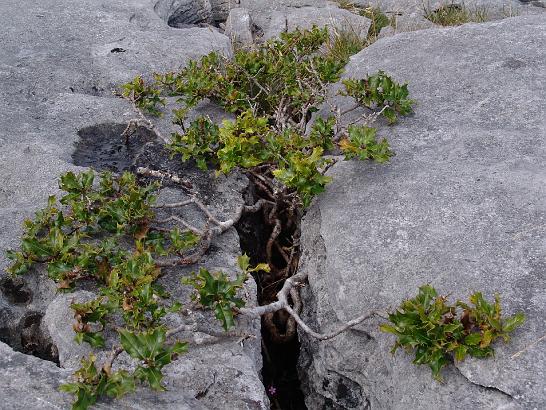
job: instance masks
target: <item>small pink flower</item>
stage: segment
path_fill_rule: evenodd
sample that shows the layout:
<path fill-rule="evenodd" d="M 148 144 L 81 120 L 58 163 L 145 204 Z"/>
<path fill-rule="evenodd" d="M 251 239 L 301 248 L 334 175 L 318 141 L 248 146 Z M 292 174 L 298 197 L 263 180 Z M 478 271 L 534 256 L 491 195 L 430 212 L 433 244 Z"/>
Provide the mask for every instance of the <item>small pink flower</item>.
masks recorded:
<path fill-rule="evenodd" d="M 274 395 L 276 394 L 277 390 L 274 386 L 270 385 L 272 386 L 269 386 L 268 391 L 269 395 L 273 396 Z"/>

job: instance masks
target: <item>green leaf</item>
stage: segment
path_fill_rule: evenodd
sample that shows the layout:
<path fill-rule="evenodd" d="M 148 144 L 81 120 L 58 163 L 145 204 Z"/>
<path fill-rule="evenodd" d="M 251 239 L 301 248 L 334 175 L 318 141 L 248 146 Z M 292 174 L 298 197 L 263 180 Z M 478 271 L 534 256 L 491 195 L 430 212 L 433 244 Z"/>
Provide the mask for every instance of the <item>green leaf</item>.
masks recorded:
<path fill-rule="evenodd" d="M 222 324 L 225 331 L 227 331 L 234 327 L 235 325 L 233 313 L 231 307 L 222 303 L 218 303 L 214 308 L 215 316 Z"/>
<path fill-rule="evenodd" d="M 68 172 L 64 174 L 60 177 L 60 179 L 59 188 L 67 192 L 79 191 L 81 188 L 80 184 L 76 176 L 73 172 Z"/>
<path fill-rule="evenodd" d="M 80 387 L 77 393 L 77 400 L 73 403 L 72 408 L 74 410 L 87 410 L 91 406 L 96 403 L 97 397 L 88 390 L 86 388 Z"/>
<path fill-rule="evenodd" d="M 59 391 L 72 394 L 76 394 L 78 391 L 80 387 L 79 386 L 77 383 L 67 383 L 59 386 Z"/>
<path fill-rule="evenodd" d="M 441 370 L 448 362 L 446 358 L 442 352 L 438 351 L 432 356 L 432 357 L 429 362 L 429 365 L 432 371 L 434 377 L 438 380 L 440 380 L 440 372 Z"/>
<path fill-rule="evenodd" d="M 161 383 L 163 376 L 160 369 L 154 367 L 150 368 L 147 368 L 139 366 L 135 371 L 135 374 L 140 380 L 147 381 L 151 388 L 157 391 L 163 391 L 167 390 L 161 385 Z"/>
<path fill-rule="evenodd" d="M 525 322 L 525 317 L 524 313 L 520 312 L 510 317 L 503 322 L 502 329 L 505 332 L 511 332 L 521 325 Z"/>
<path fill-rule="evenodd" d="M 400 334 L 399 333 L 396 329 L 395 327 L 389 325 L 383 324 L 382 323 L 379 327 L 382 332 L 390 333 L 396 335 Z"/>
<path fill-rule="evenodd" d="M 96 348 L 101 348 L 105 346 L 105 342 L 104 338 L 101 334 L 97 333 L 96 333 L 86 332 L 88 333 L 83 333 L 83 339 L 81 339 L 91 345 L 91 347 Z"/>
<path fill-rule="evenodd" d="M 474 346 L 478 345 L 481 341 L 482 340 L 482 336 L 481 333 L 473 333 L 465 337 L 464 342 L 465 344 L 470 346 Z"/>
<path fill-rule="evenodd" d="M 120 335 L 120 341 L 125 351 L 132 357 L 136 359 L 144 360 L 148 358 L 148 352 L 146 346 L 142 342 L 141 338 L 137 335 L 125 329 L 121 329 L 117 331 Z"/>
<path fill-rule="evenodd" d="M 54 254 L 52 249 L 45 244 L 34 238 L 25 238 L 22 242 L 22 250 L 26 253 L 34 255 L 40 258 L 52 256 Z"/>
<path fill-rule="evenodd" d="M 239 256 L 237 261 L 238 263 L 239 268 L 244 272 L 247 272 L 250 265 L 250 256 L 249 258 L 246 254 L 242 254 L 244 255 Z"/>
<path fill-rule="evenodd" d="M 122 396 L 135 390 L 135 382 L 134 377 L 125 371 L 121 370 L 114 373 L 108 378 L 107 383 L 105 387 L 105 394 L 109 397 L 118 398 Z"/>
<path fill-rule="evenodd" d="M 462 345 L 458 345 L 456 349 L 454 351 L 455 355 L 455 359 L 458 361 L 463 361 L 465 358 L 468 350 L 466 346 Z"/>

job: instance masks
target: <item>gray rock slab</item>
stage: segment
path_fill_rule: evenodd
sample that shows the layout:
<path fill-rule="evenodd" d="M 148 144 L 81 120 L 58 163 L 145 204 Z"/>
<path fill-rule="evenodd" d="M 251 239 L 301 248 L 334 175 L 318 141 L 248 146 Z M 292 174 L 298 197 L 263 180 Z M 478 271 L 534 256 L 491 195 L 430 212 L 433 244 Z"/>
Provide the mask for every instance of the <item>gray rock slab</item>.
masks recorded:
<path fill-rule="evenodd" d="M 234 44 L 247 45 L 252 44 L 254 40 L 252 30 L 252 21 L 249 11 L 243 8 L 232 8 L 230 11 L 226 21 L 225 34 Z"/>
<path fill-rule="evenodd" d="M 534 14 L 540 12 L 543 7 L 543 0 L 531 1 L 509 0 L 467 0 L 463 1 L 451 0 L 356 0 L 351 3 L 361 6 L 372 6 L 377 7 L 387 14 L 400 13 L 419 13 L 423 14 L 427 11 L 432 11 L 447 5 L 456 5 L 463 6 L 470 11 L 483 10 L 490 18 L 498 18 L 524 14 Z"/>
<path fill-rule="evenodd" d="M 230 54 L 230 45 L 227 37 L 210 28 L 171 29 L 154 8 L 157 2 L 148 0 L 68 1 L 45 0 L 40 2 L 7 0 L 0 2 L 0 150 L 0 286 L 3 290 L 11 287 L 3 270 L 9 265 L 4 251 L 18 246 L 22 222 L 45 204 L 49 195 L 58 194 L 58 174 L 70 170 L 83 171 L 71 162 L 79 130 L 96 125 L 123 125 L 136 116 L 129 104 L 112 94 L 112 90 L 139 74 L 149 78 L 154 71 L 161 72 L 180 69 L 189 61 L 215 50 Z M 122 408 L 192 408 L 266 408 L 267 400 L 259 375 L 261 364 L 259 322 L 241 322 L 241 329 L 256 336 L 242 343 L 229 339 L 221 345 L 197 347 L 192 355 L 188 355 L 180 368 L 173 367 L 169 371 L 176 376 L 166 378 L 170 388 L 164 395 L 146 389 L 117 403 Z M 79 354 L 71 349 L 69 298 L 56 295 L 54 284 L 38 273 L 25 276 L 31 297 L 17 303 L 19 293 L 0 292 L 0 328 L 2 341 L 10 341 L 17 350 L 23 347 L 16 340 L 29 313 L 45 314 L 40 329 L 56 340 L 61 352 L 62 366 L 73 367 Z M 220 216 L 229 211 L 230 204 L 240 203 L 245 182 L 235 177 L 212 186 L 206 178 L 197 182 L 210 185 L 215 192 L 203 200 L 216 201 L 214 211 Z M 215 245 L 219 252 L 208 255 L 205 261 L 209 266 L 233 271 L 236 257 L 240 250 L 236 231 L 230 231 Z M 66 408 L 71 397 L 48 391 L 43 394 L 25 381 L 19 383 L 21 407 L 11 403 L 8 408 L 49 408 L 32 403 L 51 396 L 52 408 Z M 54 364 L 14 352 L 18 359 L 9 363 L 10 372 L 27 373 L 26 366 L 35 366 L 37 373 Z M 46 386 L 58 386 L 54 377 L 67 375 L 66 371 L 61 370 L 43 375 L 50 380 Z M 255 292 L 250 283 L 247 290 L 249 303 L 253 303 Z M 7 368 L 8 356 L 1 354 L 0 368 Z M 167 136 L 167 125 L 160 122 L 157 127 Z M 104 402 L 101 408 L 116 408 L 114 404 Z M 199 112 L 213 112 L 201 106 Z M 212 322 L 204 313 L 202 320 Z M 9 388 L 14 389 L 17 385 L 14 381 Z M 13 390 L 1 390 L 9 395 Z M 202 400 L 193 399 L 197 394 Z"/>
<path fill-rule="evenodd" d="M 264 29 L 264 39 L 269 39 L 278 36 L 280 33 L 293 31 L 297 28 L 304 29 L 309 29 L 315 25 L 319 27 L 327 27 L 331 29 L 344 30 L 356 33 L 360 37 L 365 38 L 368 32 L 371 22 L 368 18 L 356 14 L 344 9 L 341 9 L 336 6 L 329 6 L 325 7 L 292 7 L 272 12 L 268 27 Z"/>
<path fill-rule="evenodd" d="M 51 410 L 68 409 L 71 405 L 70 397 L 58 391 L 60 385 L 70 380 L 70 372 L 57 366 L 53 363 L 14 351 L 7 345 L 0 341 L 0 352 L 2 359 L 0 363 L 0 397 L 2 397 L 0 408 L 7 410 L 21 410 L 36 409 Z M 202 410 L 207 409 L 199 401 L 175 391 L 167 391 L 160 395 L 144 391 L 140 391 L 120 399 L 96 404 L 93 408 L 106 410 L 107 409 L 127 410 L 131 409 L 145 410 L 153 408 L 159 408 L 173 410 Z"/>
<path fill-rule="evenodd" d="M 371 310 L 394 308 L 404 299 L 415 296 L 420 285 L 429 283 L 453 299 L 466 299 L 473 291 L 482 291 L 489 298 L 500 292 L 505 315 L 524 311 L 528 321 L 514 333 L 510 343 L 497 342 L 495 358 L 485 360 L 471 359 L 443 370 L 444 384 L 432 380 L 430 368 L 413 366 L 411 356 L 399 351 L 394 357 L 388 352 L 395 338 L 378 331 L 379 320 L 369 321 L 331 341 L 319 344 L 302 334 L 303 344 L 300 367 L 309 408 L 455 409 L 542 408 L 546 405 L 546 341 L 544 337 L 546 260 L 546 69 L 546 15 L 542 14 L 447 29 L 434 29 L 402 34 L 380 40 L 351 59 L 345 76 L 361 78 L 382 68 L 400 82 L 409 82 L 411 97 L 416 100 L 415 113 L 392 127 L 382 126 L 378 134 L 388 137 L 397 156 L 385 165 L 352 161 L 338 163 L 328 172 L 334 181 L 312 206 L 303 221 L 301 269 L 309 273 L 309 285 L 305 291 L 305 318 L 321 331 L 333 330 L 342 322 Z M 342 110 L 348 102 L 337 100 Z"/>

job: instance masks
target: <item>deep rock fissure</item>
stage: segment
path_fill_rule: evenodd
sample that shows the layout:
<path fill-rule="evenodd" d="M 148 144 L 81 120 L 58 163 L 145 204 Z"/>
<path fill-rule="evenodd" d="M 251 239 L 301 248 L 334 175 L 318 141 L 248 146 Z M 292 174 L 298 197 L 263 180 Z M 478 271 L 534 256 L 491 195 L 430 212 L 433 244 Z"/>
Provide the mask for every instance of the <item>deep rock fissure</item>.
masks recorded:
<path fill-rule="evenodd" d="M 72 160 L 75 165 L 92 168 L 98 171 L 108 171 L 119 173 L 128 170 L 135 170 L 137 166 L 149 166 L 178 174 L 195 173 L 188 164 L 181 164 L 179 159 L 170 159 L 157 133 L 143 126 L 137 127 L 127 139 L 123 135 L 128 125 L 120 123 L 103 123 L 83 128 L 78 131 L 79 140 L 75 144 Z M 262 379 L 273 409 L 288 409 L 301 410 L 306 409 L 297 369 L 300 347 L 297 332 L 289 337 L 284 337 L 287 316 L 281 311 L 271 319 L 277 332 L 283 336 L 282 342 L 271 332 L 271 323 L 267 327 L 262 319 L 262 356 L 263 360 Z M 10 315 L 15 309 L 20 320 L 9 328 L 4 328 L 0 319 L 0 339 L 18 351 L 60 364 L 56 347 L 42 325 L 47 301 L 40 301 L 41 309 L 36 309 L 32 302 L 35 285 L 24 278 L 16 278 L 6 277 L 0 284 L 0 290 L 10 305 L 8 311 L 0 313 Z M 273 228 L 267 222 L 265 213 L 245 215 L 236 226 L 242 252 L 248 254 L 254 264 L 266 262 L 266 246 Z M 258 286 L 258 303 L 263 304 L 271 303 L 271 299 L 282 286 L 284 280 L 277 281 L 272 285 L 257 274 L 254 278 Z M 300 214 L 296 212 L 292 215 L 293 221 L 283 220 L 283 225 L 293 227 L 283 231 L 276 240 L 281 246 L 289 246 L 299 234 Z M 245 194 L 245 201 L 250 204 L 256 201 L 261 196 L 250 178 L 249 188 Z M 270 261 L 274 266 L 274 270 L 281 271 L 286 263 L 278 252 L 274 252 Z M 44 280 L 41 274 L 37 280 Z"/>
<path fill-rule="evenodd" d="M 281 314 L 273 316 L 274 330 L 265 323 L 266 319 L 262 317 L 262 355 L 263 361 L 262 380 L 271 403 L 271 408 L 277 410 L 307 410 L 297 368 L 300 352 L 300 344 L 297 333 L 290 337 L 283 339 L 274 333 L 284 334 L 287 317 L 281 312 L 277 312 Z M 267 217 L 262 213 L 245 215 L 236 226 L 239 237 L 242 252 L 250 256 L 251 262 L 255 264 L 267 262 L 266 251 L 267 242 L 271 234 L 272 228 L 268 226 Z M 271 289 L 272 284 L 265 282 L 259 273 L 254 275 L 258 290 L 258 303 L 263 305 L 271 302 L 271 295 L 282 287 L 284 280 L 276 282 L 273 293 Z M 248 204 L 256 201 L 257 187 L 251 183 L 245 198 Z M 295 232 L 291 236 L 299 237 L 299 227 L 302 215 L 295 213 L 293 225 L 297 227 Z M 280 255 L 273 255 L 274 263 L 277 267 L 283 264 Z M 276 240 L 280 243 L 292 241 L 292 237 L 283 237 L 282 233 Z"/>

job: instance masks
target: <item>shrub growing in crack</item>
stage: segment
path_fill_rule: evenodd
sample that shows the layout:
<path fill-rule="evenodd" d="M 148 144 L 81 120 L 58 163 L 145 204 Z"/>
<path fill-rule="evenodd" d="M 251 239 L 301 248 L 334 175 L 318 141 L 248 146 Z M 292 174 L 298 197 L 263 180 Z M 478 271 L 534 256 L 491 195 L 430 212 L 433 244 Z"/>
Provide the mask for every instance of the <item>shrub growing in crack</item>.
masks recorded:
<path fill-rule="evenodd" d="M 269 199 L 281 202 L 307 206 L 315 195 L 323 191 L 329 179 L 323 175 L 331 161 L 324 158 L 324 150 L 336 147 L 349 157 L 386 161 L 392 154 L 385 139 L 378 141 L 375 136 L 360 125 L 343 126 L 340 112 L 333 106 L 330 118 L 311 123 L 312 115 L 325 102 L 328 86 L 338 81 L 346 62 L 324 51 L 330 39 L 327 29 L 314 29 L 283 34 L 280 40 L 273 40 L 250 50 L 244 49 L 236 51 L 232 60 L 213 52 L 179 72 L 156 75 L 156 84 L 151 86 L 142 85 L 143 94 L 135 94 L 135 87 L 126 88 L 125 96 L 131 99 L 136 106 L 150 108 L 151 113 L 155 113 L 158 92 L 178 97 L 181 107 L 174 111 L 173 124 L 180 126 L 182 133 L 175 132 L 170 147 L 173 153 L 182 155 L 182 160 L 194 159 L 201 169 L 212 163 L 221 172 L 226 173 L 237 167 L 248 169 L 252 178 L 266 183 Z M 407 85 L 399 85 L 382 71 L 363 80 L 344 80 L 345 89 L 342 94 L 354 98 L 358 105 L 369 110 L 365 119 L 375 119 L 372 113 L 379 113 L 394 122 L 397 114 L 408 115 L 414 102 L 408 99 Z M 188 112 L 206 97 L 236 115 L 235 121 L 225 121 L 219 128 L 206 118 L 198 118 L 186 128 L 184 120 Z M 366 138 L 348 148 L 346 141 L 355 140 L 356 134 L 367 134 Z M 282 195 L 274 194 L 276 181 L 281 182 Z M 133 82 L 140 84 L 140 77 Z"/>
<path fill-rule="evenodd" d="M 228 335 L 242 335 L 231 332 L 238 314 L 265 318 L 264 323 L 273 323 L 272 315 L 284 310 L 289 318 L 284 327 L 288 338 L 294 335 L 296 326 L 317 340 L 328 340 L 378 314 L 371 312 L 342 324 L 337 330 L 324 334 L 313 331 L 300 317 L 301 303 L 298 289 L 306 283 L 306 273 L 296 273 L 298 257 L 298 217 L 330 180 L 324 173 L 336 160 L 324 156 L 326 152 L 342 153 L 346 159 L 386 161 L 393 155 L 385 139 L 378 140 L 373 121 L 382 116 L 390 123 L 411 112 L 413 101 L 408 98 L 407 85 L 397 84 L 383 71 L 359 80 L 345 79 L 342 94 L 355 100 L 355 106 L 343 112 L 333 105 L 327 118 L 313 118 L 313 114 L 325 103 L 328 86 L 339 81 L 345 62 L 328 53 L 329 34 L 325 28 L 289 33 L 252 49 L 236 51 L 232 60 L 213 52 L 179 72 L 156 75 L 155 84 L 147 85 L 140 76 L 124 87 L 124 96 L 131 101 L 140 118 L 129 123 L 124 135 L 128 139 L 135 124 L 154 128 L 141 109 L 158 116 L 166 94 L 178 96 L 180 107 L 173 112 L 173 123 L 179 128 L 168 145 L 174 155 L 180 155 L 182 161 L 194 160 L 201 169 L 215 168 L 217 173 L 228 173 L 236 168 L 244 170 L 257 189 L 257 197 L 254 203 L 242 205 L 229 219 L 220 220 L 201 202 L 189 183 L 177 175 L 146 168 L 137 168 L 137 175 L 168 180 L 178 185 L 190 198 L 182 202 L 157 204 L 156 195 L 161 185 L 139 183 L 136 175 L 127 172 L 121 175 L 101 173 L 98 183 L 93 171 L 76 174 L 69 172 L 61 176 L 59 188 L 66 193 L 59 199 L 50 197 L 46 208 L 36 213 L 35 219 L 26 221 L 20 250 L 7 254 L 14 261 L 9 271 L 15 275 L 27 273 L 35 264 L 45 264 L 50 278 L 56 282 L 60 291 L 72 291 L 84 278 L 97 282 L 100 294 L 96 299 L 83 303 L 73 303 L 75 340 L 101 349 L 105 343 L 103 334 L 115 315 L 123 320 L 123 327 L 116 329 L 118 341 L 102 364 L 97 366 L 95 355 L 84 358 L 73 383 L 63 385 L 62 390 L 75 395 L 74 409 L 85 409 L 104 396 L 118 397 L 133 390 L 138 382 L 162 391 L 162 369 L 186 351 L 187 344 L 177 340 L 179 332 L 201 331 L 217 338 L 218 333 L 187 322 L 176 328 L 167 328 L 165 316 L 182 310 L 181 302 L 174 300 L 157 282 L 165 268 L 198 263 L 215 237 L 231 228 L 247 213 L 262 212 L 270 230 L 263 261 L 252 268 L 248 257 L 242 255 L 238 260 L 240 272 L 234 280 L 222 272 L 213 273 L 203 269 L 182 281 L 195 289 L 194 300 L 214 313 Z M 475 309 L 459 304 L 482 330 L 480 340 L 464 340 L 465 353 L 474 354 L 475 346 L 505 335 L 520 322 L 519 315 L 496 328 L 492 320 L 501 320 L 498 302 L 492 307 L 475 294 Z M 262 306 L 247 308 L 239 293 L 249 274 L 260 272 L 271 293 Z M 206 97 L 235 115 L 235 120 L 216 125 L 209 118 L 201 117 L 186 125 L 187 113 Z M 204 226 L 198 226 L 175 215 L 159 220 L 156 210 L 173 210 L 194 205 L 205 217 Z M 134 370 L 112 370 L 115 361 L 123 351 L 139 363 Z M 400 344 L 405 346 L 403 318 L 392 314 L 390 318 L 396 326 L 384 329 L 401 336 Z M 347 124 L 344 115 L 358 109 L 364 113 Z M 452 310 L 436 304 L 443 324 L 447 323 L 441 315 Z M 430 309 L 428 292 L 424 309 Z M 492 329 L 486 336 L 485 324 Z"/>
<path fill-rule="evenodd" d="M 95 355 L 82 359 L 82 366 L 75 374 L 75 381 L 62 386 L 62 390 L 75 395 L 74 409 L 85 409 L 103 396 L 118 397 L 134 390 L 137 382 L 147 384 L 155 390 L 163 390 L 161 369 L 186 350 L 187 345 L 174 338 L 181 330 L 194 329 L 191 324 L 175 329 L 167 329 L 164 319 L 167 314 L 181 310 L 181 303 L 174 300 L 156 281 L 163 274 L 162 267 L 172 265 L 171 258 L 178 264 L 194 264 L 201 255 L 199 250 L 195 256 L 195 249 L 210 241 L 211 236 L 221 234 L 235 223 L 241 212 L 233 220 L 217 221 L 197 198 L 174 204 L 155 204 L 159 184 L 140 185 L 135 175 L 127 172 L 119 176 L 106 172 L 101 174 L 98 183 L 93 170 L 77 174 L 68 171 L 60 177 L 59 187 L 65 194 L 58 200 L 54 195 L 49 198 L 47 207 L 37 212 L 34 220 L 27 220 L 20 250 L 7 253 L 13 262 L 8 271 L 15 275 L 25 274 L 36 264 L 46 264 L 49 277 L 57 283 L 59 291 L 72 291 L 82 280 L 94 280 L 98 286 L 100 295 L 95 299 L 82 303 L 71 303 L 75 320 L 74 327 L 76 343 L 87 343 L 96 349 L 105 347 L 104 332 L 107 326 L 112 327 L 116 317 L 121 317 L 124 324 L 122 328 L 114 328 L 119 338 L 119 345 L 114 347 L 109 358 L 97 368 Z M 230 284 L 228 277 L 222 273 L 208 290 L 215 303 L 210 305 L 219 310 L 218 318 L 225 318 L 224 328 L 228 331 L 233 325 L 233 308 L 243 306 L 235 294 L 252 271 L 268 268 L 264 264 L 251 269 L 248 258 L 241 257 L 239 264 L 242 271 L 236 284 Z M 155 210 L 162 208 L 174 208 L 187 206 L 195 204 L 210 218 L 203 229 L 189 227 L 188 223 L 180 222 L 181 226 L 168 227 L 169 221 L 158 220 Z M 124 351 L 140 363 L 134 371 L 112 371 L 113 362 Z M 249 212 L 260 210 L 258 206 L 248 208 Z"/>

